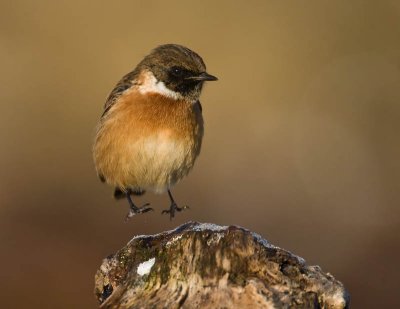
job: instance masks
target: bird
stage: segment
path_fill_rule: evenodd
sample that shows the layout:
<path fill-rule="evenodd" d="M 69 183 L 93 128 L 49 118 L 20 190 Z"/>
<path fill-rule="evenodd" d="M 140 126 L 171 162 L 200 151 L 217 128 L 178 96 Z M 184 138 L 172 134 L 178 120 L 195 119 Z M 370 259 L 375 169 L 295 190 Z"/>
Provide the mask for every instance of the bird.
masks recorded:
<path fill-rule="evenodd" d="M 161 213 L 170 215 L 171 220 L 177 212 L 189 207 L 178 207 L 171 192 L 172 187 L 188 174 L 200 153 L 204 129 L 202 106 L 199 99 L 205 81 L 217 81 L 217 77 L 207 73 L 204 61 L 197 53 L 186 47 L 176 44 L 164 44 L 155 48 L 138 63 L 136 67 L 118 82 L 107 98 L 97 127 L 93 149 L 93 157 L 97 174 L 101 181 L 114 187 L 114 198 L 119 199 L 126 198 L 129 205 L 126 221 L 135 215 L 154 210 L 147 203 L 139 207 L 133 200 L 133 196 L 141 196 L 148 190 L 157 194 L 168 192 L 170 207 Z"/>

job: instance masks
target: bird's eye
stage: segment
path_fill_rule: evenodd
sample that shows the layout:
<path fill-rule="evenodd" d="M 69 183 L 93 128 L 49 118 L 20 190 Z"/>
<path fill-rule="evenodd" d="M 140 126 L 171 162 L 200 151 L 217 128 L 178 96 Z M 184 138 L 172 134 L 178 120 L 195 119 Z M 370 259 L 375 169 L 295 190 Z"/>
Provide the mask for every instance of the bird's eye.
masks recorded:
<path fill-rule="evenodd" d="M 178 67 L 172 67 L 170 71 L 173 76 L 177 77 L 181 77 L 183 76 L 184 70 L 182 68 Z"/>

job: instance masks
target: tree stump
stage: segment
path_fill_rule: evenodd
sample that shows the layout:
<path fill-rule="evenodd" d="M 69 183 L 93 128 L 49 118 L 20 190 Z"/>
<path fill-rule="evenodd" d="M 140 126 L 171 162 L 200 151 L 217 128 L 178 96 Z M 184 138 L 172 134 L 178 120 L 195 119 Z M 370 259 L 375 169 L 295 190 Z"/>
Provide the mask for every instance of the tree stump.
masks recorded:
<path fill-rule="evenodd" d="M 337 281 L 331 274 L 322 272 L 319 266 L 308 266 L 303 259 L 271 244 L 260 236 L 236 225 L 228 227 L 194 222 L 189 222 L 173 230 L 155 235 L 136 236 L 124 247 L 116 253 L 106 258 L 95 275 L 95 293 L 100 303 L 100 308 L 214 308 L 349 308 L 349 297 L 341 282 Z"/>

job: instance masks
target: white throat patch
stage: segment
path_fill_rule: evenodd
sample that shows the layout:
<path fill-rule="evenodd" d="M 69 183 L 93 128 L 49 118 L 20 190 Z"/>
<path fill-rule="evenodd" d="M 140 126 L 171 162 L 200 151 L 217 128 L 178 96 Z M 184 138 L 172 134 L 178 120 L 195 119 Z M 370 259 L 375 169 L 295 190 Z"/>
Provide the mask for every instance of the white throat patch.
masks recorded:
<path fill-rule="evenodd" d="M 183 96 L 179 93 L 171 90 L 167 88 L 165 84 L 161 81 L 157 81 L 156 77 L 154 76 L 152 72 L 148 71 L 142 75 L 141 82 L 138 86 L 138 89 L 141 94 L 152 93 L 157 93 L 162 95 L 176 100 L 181 99 L 183 99 Z"/>

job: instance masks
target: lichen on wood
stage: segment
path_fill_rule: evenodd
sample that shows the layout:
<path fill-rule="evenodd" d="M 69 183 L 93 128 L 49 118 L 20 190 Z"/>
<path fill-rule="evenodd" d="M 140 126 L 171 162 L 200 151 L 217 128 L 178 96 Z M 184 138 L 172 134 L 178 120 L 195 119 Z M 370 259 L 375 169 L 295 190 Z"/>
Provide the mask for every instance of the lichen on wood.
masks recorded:
<path fill-rule="evenodd" d="M 331 275 L 323 272 L 318 266 L 308 266 L 303 259 L 285 250 L 271 244 L 259 235 L 237 226 L 224 227 L 212 224 L 189 222 L 171 231 L 153 235 L 136 236 L 123 248 L 104 260 L 95 277 L 95 293 L 101 308 L 253 308 L 347 308 L 349 304 L 349 296 L 342 284 Z"/>

